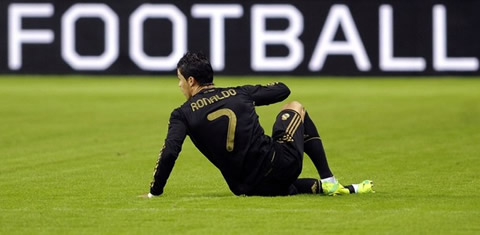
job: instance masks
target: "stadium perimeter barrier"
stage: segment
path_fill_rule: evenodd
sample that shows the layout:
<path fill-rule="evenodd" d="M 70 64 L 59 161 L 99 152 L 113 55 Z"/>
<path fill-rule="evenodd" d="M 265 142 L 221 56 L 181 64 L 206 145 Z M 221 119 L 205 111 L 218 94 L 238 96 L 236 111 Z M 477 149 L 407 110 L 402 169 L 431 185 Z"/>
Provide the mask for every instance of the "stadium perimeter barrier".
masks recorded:
<path fill-rule="evenodd" d="M 335 1 L 331 0 L 267 1 L 225 1 L 149 0 L 128 1 L 106 0 L 69 0 L 21 1 L 1 0 L 0 5 L 0 74 L 174 74 L 177 60 L 188 50 L 204 52 L 210 59 L 217 74 L 234 75 L 267 74 L 284 75 L 346 75 L 369 76 L 402 75 L 479 75 L 480 37 L 480 1 L 472 0 L 424 0 L 355 0 Z"/>

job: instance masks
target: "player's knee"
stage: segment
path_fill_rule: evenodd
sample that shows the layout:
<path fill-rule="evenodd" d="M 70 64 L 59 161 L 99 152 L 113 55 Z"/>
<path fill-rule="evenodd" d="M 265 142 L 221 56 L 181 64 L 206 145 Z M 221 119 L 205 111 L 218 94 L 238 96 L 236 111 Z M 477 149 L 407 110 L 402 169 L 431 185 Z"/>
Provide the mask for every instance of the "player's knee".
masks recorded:
<path fill-rule="evenodd" d="M 282 110 L 289 109 L 293 110 L 299 113 L 303 121 L 305 115 L 305 111 L 303 106 L 300 102 L 296 101 L 292 101 L 283 106 Z"/>

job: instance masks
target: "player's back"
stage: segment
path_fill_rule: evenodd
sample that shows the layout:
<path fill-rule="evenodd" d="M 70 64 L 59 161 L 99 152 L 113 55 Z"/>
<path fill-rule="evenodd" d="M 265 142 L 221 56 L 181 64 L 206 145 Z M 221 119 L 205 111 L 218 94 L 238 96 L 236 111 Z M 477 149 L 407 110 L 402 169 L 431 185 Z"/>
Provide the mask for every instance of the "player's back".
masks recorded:
<path fill-rule="evenodd" d="M 241 194 L 245 192 L 247 185 L 252 185 L 257 178 L 258 174 L 262 174 L 262 167 L 267 156 L 269 156 L 272 150 L 271 138 L 265 135 L 263 129 L 259 123 L 258 116 L 255 111 L 255 101 L 247 87 L 237 87 L 233 88 L 213 88 L 203 90 L 194 96 L 183 105 L 180 108 L 185 118 L 187 126 L 187 133 L 196 146 L 222 173 L 232 191 L 237 194 Z"/>

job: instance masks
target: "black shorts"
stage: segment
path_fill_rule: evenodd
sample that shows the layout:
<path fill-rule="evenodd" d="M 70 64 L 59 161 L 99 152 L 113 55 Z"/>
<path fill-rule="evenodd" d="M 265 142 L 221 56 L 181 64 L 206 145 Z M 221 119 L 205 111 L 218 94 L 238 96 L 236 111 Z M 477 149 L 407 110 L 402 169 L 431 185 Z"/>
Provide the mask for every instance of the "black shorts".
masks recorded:
<path fill-rule="evenodd" d="M 304 146 L 304 128 L 300 114 L 293 110 L 287 109 L 280 112 L 277 117 L 273 127 L 272 135 L 274 150 L 265 176 L 255 188 L 251 195 L 270 196 L 288 195 L 295 194 L 296 190 L 293 184 L 300 174 L 302 169 Z"/>

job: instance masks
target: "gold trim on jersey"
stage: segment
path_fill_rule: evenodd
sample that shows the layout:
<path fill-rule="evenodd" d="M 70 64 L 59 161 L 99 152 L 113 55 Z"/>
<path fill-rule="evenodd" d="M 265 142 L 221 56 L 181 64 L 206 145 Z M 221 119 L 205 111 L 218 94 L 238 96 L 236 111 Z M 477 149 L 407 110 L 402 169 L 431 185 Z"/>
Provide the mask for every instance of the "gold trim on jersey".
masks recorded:
<path fill-rule="evenodd" d="M 228 90 L 221 91 L 220 94 L 217 94 L 212 96 L 199 99 L 195 101 L 193 101 L 190 104 L 191 107 L 193 112 L 202 108 L 209 105 L 229 97 L 237 95 L 236 90 L 232 89 L 228 89 Z"/>
<path fill-rule="evenodd" d="M 312 138 L 305 139 L 304 143 L 305 141 L 305 143 L 311 140 L 318 139 L 320 140 L 322 138 L 318 137 L 310 137 Z"/>
<path fill-rule="evenodd" d="M 165 148 L 165 145 L 163 145 L 158 157 L 156 165 L 154 169 L 153 175 L 153 179 L 151 183 L 150 187 L 154 187 L 153 186 L 155 182 L 155 175 L 158 169 L 159 164 L 162 156 L 162 154 Z"/>

